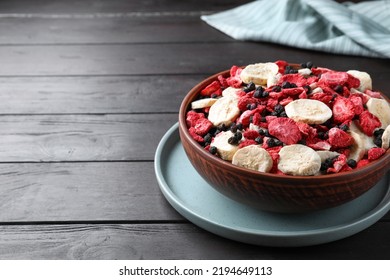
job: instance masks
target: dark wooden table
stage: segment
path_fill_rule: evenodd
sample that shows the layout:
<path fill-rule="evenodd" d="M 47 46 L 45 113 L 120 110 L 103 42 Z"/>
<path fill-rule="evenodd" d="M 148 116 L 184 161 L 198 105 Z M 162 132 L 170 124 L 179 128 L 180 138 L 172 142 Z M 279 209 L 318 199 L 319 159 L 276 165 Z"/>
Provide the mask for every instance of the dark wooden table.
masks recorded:
<path fill-rule="evenodd" d="M 153 164 L 155 150 L 162 136 L 177 120 L 180 101 L 191 87 L 210 74 L 237 65 L 282 59 L 292 62 L 314 61 L 318 65 L 342 70 L 363 69 L 371 73 L 375 87 L 389 94 L 390 60 L 337 55 L 301 50 L 268 43 L 243 42 L 235 41 L 212 28 L 200 20 L 200 15 L 227 9 L 250 1 L 203 1 L 155 0 L 133 1 L 118 0 L 110 1 L 93 0 L 79 1 L 48 0 L 28 1 L 2 0 L 0 4 L 0 251 L 0 259 L 386 259 L 390 258 L 390 213 L 369 228 L 349 238 L 323 245 L 300 248 L 273 248 L 248 245 L 222 238 L 197 227 L 178 214 L 164 198 L 157 185 Z"/>

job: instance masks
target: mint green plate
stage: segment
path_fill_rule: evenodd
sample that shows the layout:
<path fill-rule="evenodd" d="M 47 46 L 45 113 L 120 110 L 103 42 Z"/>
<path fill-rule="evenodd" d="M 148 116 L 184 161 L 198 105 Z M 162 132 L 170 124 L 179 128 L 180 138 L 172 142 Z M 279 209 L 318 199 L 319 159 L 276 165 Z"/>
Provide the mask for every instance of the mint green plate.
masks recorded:
<path fill-rule="evenodd" d="M 155 156 L 155 172 L 161 190 L 168 201 L 179 213 L 193 223 L 206 230 L 229 239 L 256 245 L 284 247 L 305 246 L 325 243 L 341 239 L 357 233 L 374 224 L 390 210 L 390 172 L 374 187 L 362 196 L 350 202 L 337 207 L 305 214 L 278 214 L 257 210 L 231 200 L 213 189 L 196 171 L 187 158 L 180 141 L 177 123 L 167 131 L 159 144 Z"/>

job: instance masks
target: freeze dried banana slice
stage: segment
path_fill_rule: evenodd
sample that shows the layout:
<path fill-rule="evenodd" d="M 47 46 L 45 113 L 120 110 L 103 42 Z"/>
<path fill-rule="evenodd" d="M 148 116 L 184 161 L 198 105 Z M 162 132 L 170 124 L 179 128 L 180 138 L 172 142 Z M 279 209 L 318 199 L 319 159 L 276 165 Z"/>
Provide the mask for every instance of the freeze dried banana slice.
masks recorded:
<path fill-rule="evenodd" d="M 357 89 L 362 92 L 363 92 L 368 89 L 371 90 L 372 88 L 372 80 L 369 74 L 366 72 L 355 70 L 351 70 L 347 71 L 347 73 L 360 80 L 360 85 Z"/>
<path fill-rule="evenodd" d="M 325 160 L 329 158 L 333 158 L 339 156 L 340 154 L 340 153 L 333 151 L 316 151 L 319 156 L 320 156 L 321 160 L 322 163 L 326 161 Z"/>
<path fill-rule="evenodd" d="M 288 117 L 292 119 L 297 122 L 301 122 L 309 124 L 321 124 L 325 122 L 332 117 L 332 111 L 326 104 L 322 102 L 317 100 L 305 99 L 299 99 L 291 102 L 285 106 L 285 111 Z"/>
<path fill-rule="evenodd" d="M 357 162 L 363 158 L 366 152 L 366 147 L 365 140 L 360 134 L 353 131 L 349 131 L 349 133 L 352 137 L 354 140 L 354 142 L 352 146 L 351 145 L 350 153 L 348 157 L 348 159 L 352 159 L 356 161 Z"/>
<path fill-rule="evenodd" d="M 213 98 L 204 98 L 206 99 L 202 99 L 194 101 L 191 104 L 191 109 L 195 110 L 196 109 L 200 109 L 210 107 L 219 99 Z"/>
<path fill-rule="evenodd" d="M 270 62 L 266 62 L 268 63 L 263 63 L 251 64 L 245 67 L 242 71 L 240 75 L 240 77 L 243 82 L 248 84 L 248 83 L 252 82 L 257 85 L 267 85 L 267 80 L 271 77 L 275 76 L 278 72 L 279 68 L 277 64 Z"/>
<path fill-rule="evenodd" d="M 240 88 L 228 87 L 222 91 L 222 96 L 225 97 L 230 97 L 234 99 L 238 99 L 239 98 L 237 94 L 242 91 L 241 90 Z"/>
<path fill-rule="evenodd" d="M 234 155 L 231 162 L 235 165 L 249 169 L 256 170 L 262 172 L 269 172 L 273 165 L 273 161 L 271 157 L 268 152 L 264 149 L 257 145 L 250 145 L 245 147 L 238 150 Z"/>
<path fill-rule="evenodd" d="M 388 125 L 384 131 L 382 137 L 382 148 L 387 149 L 390 147 L 390 125 Z"/>
<path fill-rule="evenodd" d="M 233 98 L 226 96 L 218 99 L 210 108 L 208 117 L 209 121 L 213 123 L 214 127 L 222 124 L 229 125 L 231 124 L 232 120 L 236 119 L 239 115 L 240 111 L 238 107 L 238 99 Z"/>
<path fill-rule="evenodd" d="M 367 109 L 369 112 L 378 117 L 378 118 L 381 122 L 382 126 L 380 127 L 384 129 L 390 124 L 390 106 L 388 102 L 384 99 L 375 98 L 371 98 L 366 102 Z"/>
<path fill-rule="evenodd" d="M 234 155 L 237 151 L 238 150 L 238 146 L 229 144 L 228 142 L 229 138 L 234 136 L 234 132 L 233 134 L 229 129 L 229 131 L 225 131 L 218 134 L 216 136 L 211 144 L 211 146 L 213 146 L 217 148 L 217 152 L 220 157 L 225 160 L 231 161 Z"/>
<path fill-rule="evenodd" d="M 278 169 L 284 173 L 292 175 L 309 176 L 317 174 L 320 170 L 321 166 L 321 158 L 316 151 L 309 147 L 304 145 L 298 144 L 284 146 L 279 152 L 280 157 L 278 164 Z"/>

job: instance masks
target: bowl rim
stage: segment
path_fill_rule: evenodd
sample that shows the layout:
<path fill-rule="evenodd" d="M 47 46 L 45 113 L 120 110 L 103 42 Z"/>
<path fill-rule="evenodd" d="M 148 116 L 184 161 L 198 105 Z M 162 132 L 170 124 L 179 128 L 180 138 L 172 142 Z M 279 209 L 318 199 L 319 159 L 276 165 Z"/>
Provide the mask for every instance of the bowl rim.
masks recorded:
<path fill-rule="evenodd" d="M 179 111 L 179 130 L 183 133 L 179 133 L 188 141 L 198 154 L 200 154 L 213 164 L 218 165 L 227 170 L 233 172 L 243 172 L 254 178 L 263 178 L 276 179 L 284 181 L 296 181 L 296 183 L 300 182 L 304 183 L 309 181 L 312 182 L 318 180 L 323 181 L 325 178 L 330 181 L 345 179 L 351 177 L 359 177 L 359 175 L 369 174 L 377 169 L 381 169 L 381 165 L 385 166 L 390 163 L 390 147 L 381 158 L 370 163 L 360 168 L 345 172 L 329 174 L 324 174 L 309 176 L 287 175 L 289 174 L 284 175 L 262 172 L 257 171 L 234 165 L 230 162 L 224 160 L 209 153 L 190 136 L 186 122 L 186 114 L 192 101 L 194 101 L 200 90 L 204 88 L 208 84 L 213 81 L 216 80 L 219 75 L 226 76 L 230 70 L 225 70 L 207 77 L 194 86 L 185 96 L 181 103 Z M 381 93 L 381 95 L 386 101 L 390 103 L 390 101 L 388 97 Z M 291 183 L 291 187 L 297 188 Z M 288 64 L 293 66 L 299 64 Z M 304 186 L 308 187 L 309 185 Z"/>

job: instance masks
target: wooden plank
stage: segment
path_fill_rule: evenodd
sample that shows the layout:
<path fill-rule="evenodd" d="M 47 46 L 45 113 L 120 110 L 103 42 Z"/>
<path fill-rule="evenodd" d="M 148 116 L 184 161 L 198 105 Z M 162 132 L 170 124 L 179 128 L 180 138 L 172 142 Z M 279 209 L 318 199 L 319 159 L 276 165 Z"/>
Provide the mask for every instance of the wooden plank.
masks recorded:
<path fill-rule="evenodd" d="M 0 77 L 0 114 L 50 114 L 111 113 L 149 113 L 178 112 L 182 100 L 187 92 L 205 77 L 205 75 L 153 75 L 145 76 L 69 77 Z"/>
<path fill-rule="evenodd" d="M 206 75 L 152 75 L 150 76 L 137 76 L 57 77 L 0 77 L 0 115 L 5 114 L 88 114 L 121 113 L 153 113 L 178 112 L 182 100 L 187 92 L 195 85 L 206 77 Z M 378 76 L 373 76 L 375 89 L 387 89 L 386 94 L 390 98 L 390 90 L 386 75 L 379 74 Z"/>
<path fill-rule="evenodd" d="M 88 162 L 90 163 L 1 164 L 0 175 L 0 222 L 24 222 L 33 221 L 37 222 L 60 221 L 158 221 L 162 220 L 179 221 L 185 220 L 167 203 L 158 186 L 154 171 L 153 162 Z"/>
<path fill-rule="evenodd" d="M 22 115 L 0 116 L 0 130 L 2 134 L 0 138 L 0 162 L 17 162 L 66 161 L 107 161 L 130 160 L 153 160 L 156 147 L 163 135 L 177 120 L 177 114 L 150 114 L 120 115 L 44 115 L 28 116 Z"/>
<path fill-rule="evenodd" d="M 33 2 L 26 0 L 2 0 L 0 3 L 0 12 L 15 13 L 88 13 L 92 12 L 96 13 L 107 12 L 115 13 L 128 12 L 142 12 L 181 11 L 217 10 L 229 9 L 252 1 L 250 0 L 214 0 L 210 1 L 206 0 L 188 0 L 184 1 L 166 0 L 131 1 L 125 0 L 112 0 L 108 1 L 94 0 L 86 0 L 82 1 L 74 0 L 67 1 L 57 0 L 37 0 Z"/>
<path fill-rule="evenodd" d="M 70 163 L 36 163 L 0 164 L 0 223 L 24 222 L 95 221 L 146 221 L 150 222 L 162 220 L 171 221 L 184 221 L 185 219 L 175 212 L 163 196 L 158 186 L 155 175 L 153 162 L 74 162 Z M 390 212 L 381 220 L 390 222 Z"/>
<path fill-rule="evenodd" d="M 347 70 L 352 68 L 370 71 L 375 75 L 381 73 L 388 74 L 390 70 L 389 60 L 347 56 L 340 56 L 294 49 L 272 44 L 266 44 L 242 42 L 234 42 L 230 43 L 180 44 L 147 44 L 111 45 L 23 46 L 0 46 L 0 57 L 2 57 L 2 66 L 0 70 L 0 76 L 10 76 L 31 75 L 35 76 L 72 75 L 123 75 L 202 74 L 214 73 L 230 68 L 232 64 L 241 65 L 262 61 L 274 61 L 282 59 L 292 62 L 312 61 L 317 65 L 343 70 Z M 369 64 L 371 69 L 366 69 Z"/>
<path fill-rule="evenodd" d="M 2 18 L 0 13 L 0 27 L 1 32 L 0 41 L 0 45 L 25 44 L 97 44 L 102 43 L 106 44 L 121 43 L 194 42 L 231 41 L 234 40 L 199 20 L 201 13 L 194 13 L 192 14 L 180 14 L 168 16 L 117 15 L 95 18 L 96 17 L 78 18 L 34 18 L 29 17 L 23 18 Z"/>
<path fill-rule="evenodd" d="M 323 245 L 300 248 L 272 248 L 249 245 L 228 240 L 204 231 L 191 224 L 110 224 L 102 225 L 84 224 L 62 225 L 14 225 L 0 226 L 0 259 L 107 259 L 238 259 L 349 259 L 362 259 L 366 260 L 375 259 L 389 259 L 390 241 L 387 234 L 390 230 L 390 222 L 383 223 L 379 222 L 370 228 L 351 237 L 338 241 Z"/>

